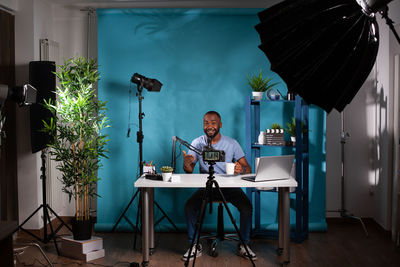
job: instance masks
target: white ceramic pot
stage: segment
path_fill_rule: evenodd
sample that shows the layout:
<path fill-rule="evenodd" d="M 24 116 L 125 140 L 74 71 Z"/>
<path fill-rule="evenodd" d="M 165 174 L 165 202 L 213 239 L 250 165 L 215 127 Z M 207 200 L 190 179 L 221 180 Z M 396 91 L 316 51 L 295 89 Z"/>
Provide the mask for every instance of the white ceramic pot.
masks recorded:
<path fill-rule="evenodd" d="M 253 91 L 252 94 L 254 100 L 262 100 L 263 94 L 265 92 L 257 92 Z"/>
<path fill-rule="evenodd" d="M 162 173 L 162 177 L 164 182 L 169 182 L 171 181 L 172 173 L 173 172 L 170 172 L 166 173 Z"/>

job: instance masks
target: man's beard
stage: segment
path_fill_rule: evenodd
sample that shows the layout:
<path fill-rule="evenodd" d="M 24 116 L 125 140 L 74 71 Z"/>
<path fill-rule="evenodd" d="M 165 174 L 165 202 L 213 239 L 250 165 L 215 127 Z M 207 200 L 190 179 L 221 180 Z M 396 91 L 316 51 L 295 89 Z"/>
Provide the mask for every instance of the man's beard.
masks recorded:
<path fill-rule="evenodd" d="M 212 139 L 217 136 L 219 132 L 219 128 L 217 128 L 216 130 L 215 128 L 214 134 L 209 134 L 207 130 L 205 130 L 205 132 L 206 136 Z"/>

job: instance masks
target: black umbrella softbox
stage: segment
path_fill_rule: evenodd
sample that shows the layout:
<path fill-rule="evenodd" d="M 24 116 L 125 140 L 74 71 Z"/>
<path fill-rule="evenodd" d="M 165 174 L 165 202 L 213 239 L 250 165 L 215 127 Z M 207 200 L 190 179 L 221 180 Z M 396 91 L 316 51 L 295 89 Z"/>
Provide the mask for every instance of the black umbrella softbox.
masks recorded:
<path fill-rule="evenodd" d="M 367 15 L 355 0 L 287 0 L 259 13 L 260 24 L 256 25 L 256 29 L 260 36 L 261 42 L 260 48 L 266 55 L 271 63 L 271 69 L 280 75 L 287 85 L 290 92 L 296 93 L 303 97 L 308 104 L 314 104 L 329 112 L 334 108 L 340 111 L 351 101 L 369 74 L 374 64 L 378 50 L 379 41 L 378 26 L 374 14 Z"/>

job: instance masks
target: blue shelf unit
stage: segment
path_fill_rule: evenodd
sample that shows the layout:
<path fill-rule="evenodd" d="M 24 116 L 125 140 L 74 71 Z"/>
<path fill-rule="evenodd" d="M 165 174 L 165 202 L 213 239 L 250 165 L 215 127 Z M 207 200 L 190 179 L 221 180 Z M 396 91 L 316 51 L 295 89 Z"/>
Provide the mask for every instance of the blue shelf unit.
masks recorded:
<path fill-rule="evenodd" d="M 294 151 L 296 166 L 296 178 L 298 185 L 294 193 L 290 194 L 295 200 L 295 227 L 291 227 L 291 239 L 297 243 L 299 243 L 308 238 L 308 217 L 309 159 L 308 119 L 309 115 L 309 108 L 305 101 L 300 96 L 296 96 L 295 100 L 263 100 L 257 101 L 248 96 L 245 103 L 246 115 L 246 146 L 245 150 L 247 160 L 254 171 L 255 158 L 262 156 L 262 151 L 272 147 L 272 146 L 257 144 L 258 135 L 260 132 L 260 105 L 267 105 L 272 103 L 281 102 L 282 105 L 294 105 L 294 114 L 296 125 L 296 141 L 295 146 L 290 147 Z M 259 190 L 255 188 L 247 188 L 246 193 L 253 205 L 254 209 L 254 225 L 253 234 L 258 235 L 264 235 L 272 237 L 277 237 L 277 231 L 265 230 L 261 228 L 261 216 L 260 212 L 261 204 L 261 192 L 274 192 L 270 191 Z"/>

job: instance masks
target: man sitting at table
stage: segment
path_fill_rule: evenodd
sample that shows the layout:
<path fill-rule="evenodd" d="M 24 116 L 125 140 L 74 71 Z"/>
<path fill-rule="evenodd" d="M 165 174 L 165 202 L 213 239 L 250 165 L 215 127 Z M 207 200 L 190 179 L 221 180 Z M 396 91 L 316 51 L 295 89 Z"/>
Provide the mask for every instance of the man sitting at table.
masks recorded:
<path fill-rule="evenodd" d="M 203 127 L 205 135 L 200 136 L 192 141 L 191 145 L 201 151 L 207 144 L 207 138 L 211 138 L 211 142 L 213 149 L 225 151 L 225 162 L 217 162 L 214 166 L 214 170 L 216 174 L 226 174 L 225 164 L 229 162 L 235 162 L 235 174 L 251 173 L 251 168 L 246 159 L 242 149 L 237 141 L 227 136 L 222 135 L 220 132 L 222 125 L 220 114 L 214 111 L 208 111 L 203 118 Z M 241 188 L 220 188 L 227 202 L 231 203 L 240 211 L 240 233 L 252 259 L 256 260 L 256 254 L 249 248 L 248 244 L 250 241 L 250 235 L 252 223 L 252 204 Z M 205 189 L 201 188 L 194 193 L 186 203 L 185 210 L 188 232 L 189 243 L 190 245 L 194 237 L 195 228 L 201 206 L 202 199 Z M 197 154 L 190 149 L 187 154 L 183 151 L 184 158 L 183 167 L 186 173 L 192 173 L 197 162 L 199 161 L 200 167 L 200 173 L 208 173 L 209 169 L 209 165 L 202 160 L 202 156 Z M 247 258 L 249 257 L 243 245 L 239 243 L 237 255 Z M 219 195 L 216 188 L 213 188 L 212 196 L 214 200 L 222 200 Z M 202 249 L 201 244 L 198 245 L 196 258 L 202 255 Z M 186 261 L 188 257 L 190 249 L 183 255 L 182 260 Z M 190 260 L 194 259 L 195 249 L 194 245 L 190 256 Z"/>

